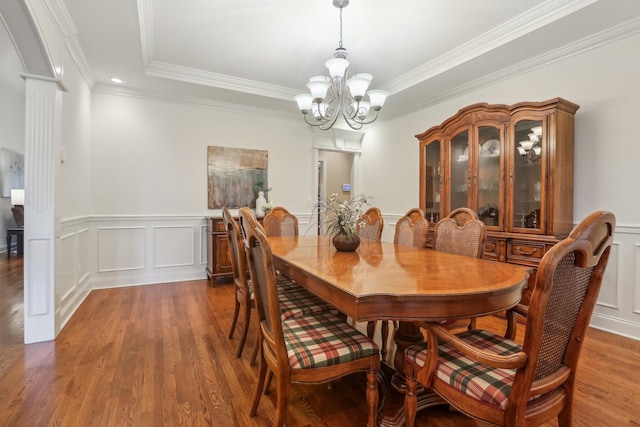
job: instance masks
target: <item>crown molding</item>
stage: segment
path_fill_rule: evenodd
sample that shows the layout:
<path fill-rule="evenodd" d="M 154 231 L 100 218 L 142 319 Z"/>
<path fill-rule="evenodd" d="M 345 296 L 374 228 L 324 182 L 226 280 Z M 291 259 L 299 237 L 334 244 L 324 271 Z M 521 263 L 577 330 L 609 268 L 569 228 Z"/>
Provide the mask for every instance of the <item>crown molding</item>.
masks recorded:
<path fill-rule="evenodd" d="M 393 115 L 385 117 L 383 122 L 427 108 L 462 95 L 497 83 L 548 65 L 635 35 L 640 33 L 640 18 L 636 18 L 575 42 L 553 50 L 506 68 L 445 91 L 440 92 L 429 97 L 403 107 L 395 111 Z"/>
<path fill-rule="evenodd" d="M 291 120 L 300 122 L 300 113 L 297 111 L 287 112 L 275 109 L 256 107 L 212 100 L 210 99 L 193 97 L 175 96 L 155 91 L 147 91 L 102 83 L 97 83 L 92 92 L 155 101 L 159 101 L 207 108 L 250 115 Z"/>
<path fill-rule="evenodd" d="M 400 92 L 472 60 L 542 27 L 573 13 L 598 1 L 599 0 L 549 0 L 502 24 L 469 41 L 426 63 L 405 74 L 398 77 L 383 85 L 382 89 L 387 90 L 392 94 Z"/>
<path fill-rule="evenodd" d="M 137 0 L 139 22 L 141 35 L 141 43 L 144 68 L 148 68 L 152 61 L 154 49 L 153 36 L 153 25 L 151 17 L 153 16 L 152 9 L 152 0 Z"/>
<path fill-rule="evenodd" d="M 285 87 L 236 77 L 232 76 L 195 69 L 162 62 L 152 61 L 145 71 L 147 75 L 214 87 L 224 89 L 291 101 L 298 92 L 294 89 Z"/>
<path fill-rule="evenodd" d="M 92 88 L 96 85 L 96 78 L 88 62 L 77 37 L 78 31 L 66 7 L 61 0 L 45 0 L 44 3 L 48 11 L 63 37 L 66 48 L 74 62 L 77 66 L 81 75 L 89 87 Z"/>

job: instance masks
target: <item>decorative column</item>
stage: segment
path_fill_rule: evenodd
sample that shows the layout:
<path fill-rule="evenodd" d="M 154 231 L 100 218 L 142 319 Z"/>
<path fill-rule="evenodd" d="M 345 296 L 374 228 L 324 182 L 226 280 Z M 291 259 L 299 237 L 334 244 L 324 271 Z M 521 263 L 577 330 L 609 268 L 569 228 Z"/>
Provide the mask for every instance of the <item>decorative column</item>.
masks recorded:
<path fill-rule="evenodd" d="M 61 94 L 56 81 L 38 76 L 25 75 L 26 88 L 25 99 L 25 206 L 24 259 L 24 315 L 25 343 L 29 343 L 53 340 L 57 333 L 56 319 L 55 284 L 55 175 L 58 142 L 59 116 Z"/>

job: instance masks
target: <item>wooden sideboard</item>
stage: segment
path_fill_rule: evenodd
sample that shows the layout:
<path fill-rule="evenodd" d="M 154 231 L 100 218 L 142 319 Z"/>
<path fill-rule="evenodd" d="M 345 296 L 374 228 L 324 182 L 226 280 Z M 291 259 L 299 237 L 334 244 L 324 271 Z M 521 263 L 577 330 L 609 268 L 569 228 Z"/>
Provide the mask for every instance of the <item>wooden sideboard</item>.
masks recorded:
<path fill-rule="evenodd" d="M 222 216 L 216 216 L 214 217 L 206 217 L 207 227 L 207 276 L 213 286 L 218 279 L 224 279 L 232 277 L 232 269 L 228 246 L 228 242 L 224 222 Z M 262 224 L 262 219 L 260 218 L 257 220 Z"/>
<path fill-rule="evenodd" d="M 483 257 L 497 261 L 536 267 L 544 254 L 555 244 L 569 234 L 573 226 L 573 189 L 574 115 L 579 106 L 560 98 L 545 101 L 510 105 L 478 103 L 464 108 L 442 123 L 416 136 L 420 143 L 420 206 L 430 223 L 427 247 L 432 236 L 435 223 L 457 207 L 467 207 L 477 212 L 488 228 Z M 526 291 L 522 302 L 529 302 Z"/>
<path fill-rule="evenodd" d="M 222 217 L 207 217 L 207 276 L 213 283 L 219 278 L 233 275 L 232 272 L 231 262 L 229 257 L 227 236 L 223 219 Z"/>

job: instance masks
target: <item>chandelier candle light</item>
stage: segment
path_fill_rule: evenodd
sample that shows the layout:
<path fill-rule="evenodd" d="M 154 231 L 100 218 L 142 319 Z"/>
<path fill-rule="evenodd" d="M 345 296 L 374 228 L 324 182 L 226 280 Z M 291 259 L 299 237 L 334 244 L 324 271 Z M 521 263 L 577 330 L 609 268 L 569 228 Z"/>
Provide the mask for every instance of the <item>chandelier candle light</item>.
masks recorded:
<path fill-rule="evenodd" d="M 315 76 L 310 78 L 307 85 L 311 93 L 300 94 L 295 97 L 298 107 L 303 114 L 307 124 L 318 127 L 323 130 L 328 130 L 333 126 L 341 113 L 348 125 L 353 129 L 361 129 L 363 125 L 374 122 L 389 93 L 383 90 L 367 90 L 373 78 L 371 74 L 355 72 L 355 68 L 346 58 L 349 52 L 343 47 L 342 34 L 342 10 L 349 4 L 349 0 L 333 0 L 333 5 L 340 10 L 340 27 L 339 44 L 334 53 L 334 58 L 327 60 L 325 65 L 329 71 L 329 76 Z"/>

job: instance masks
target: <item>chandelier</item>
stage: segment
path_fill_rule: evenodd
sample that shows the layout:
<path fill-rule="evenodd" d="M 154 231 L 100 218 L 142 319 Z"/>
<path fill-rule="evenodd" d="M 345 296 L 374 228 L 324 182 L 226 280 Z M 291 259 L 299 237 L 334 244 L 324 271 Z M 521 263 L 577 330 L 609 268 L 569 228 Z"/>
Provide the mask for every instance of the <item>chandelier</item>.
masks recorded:
<path fill-rule="evenodd" d="M 349 4 L 349 0 L 333 0 L 333 5 L 340 10 L 340 23 L 339 44 L 334 53 L 334 57 L 324 63 L 329 72 L 329 76 L 324 75 L 311 77 L 307 85 L 311 93 L 300 94 L 295 97 L 298 107 L 303 114 L 307 124 L 318 127 L 323 130 L 330 129 L 336 122 L 341 113 L 348 125 L 355 130 L 361 129 L 363 125 L 374 122 L 389 93 L 382 90 L 367 90 L 372 80 L 372 74 L 357 73 L 354 66 L 346 59 L 348 52 L 343 46 L 342 33 L 342 10 Z"/>

